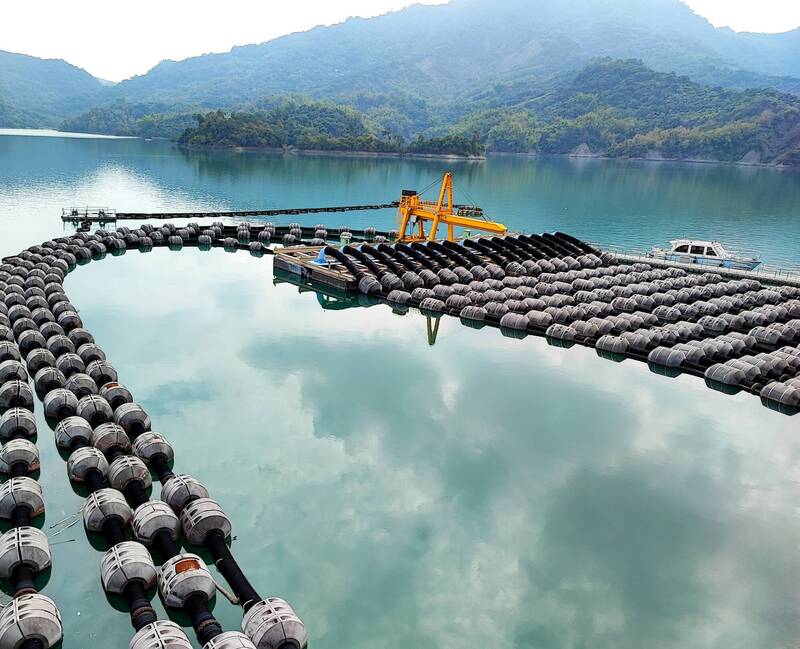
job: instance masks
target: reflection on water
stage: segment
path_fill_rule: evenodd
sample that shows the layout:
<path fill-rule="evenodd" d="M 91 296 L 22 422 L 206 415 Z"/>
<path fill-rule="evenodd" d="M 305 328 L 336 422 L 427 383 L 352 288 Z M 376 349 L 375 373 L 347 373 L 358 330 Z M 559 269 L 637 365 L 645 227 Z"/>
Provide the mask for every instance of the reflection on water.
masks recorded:
<path fill-rule="evenodd" d="M 203 478 L 234 521 L 234 550 L 257 586 L 290 598 L 312 630 L 314 646 L 557 647 L 717 647 L 788 646 L 800 633 L 796 603 L 798 522 L 796 518 L 798 445 L 792 420 L 763 409 L 756 399 L 712 393 L 695 379 L 664 380 L 639 363 L 610 364 L 586 348 L 552 349 L 541 339 L 512 340 L 493 329 L 474 331 L 447 317 L 441 320 L 436 347 L 428 347 L 426 319 L 415 312 L 399 317 L 386 306 L 323 310 L 315 297 L 287 284 L 273 282 L 270 257 L 158 249 L 145 257 L 133 252 L 70 275 L 67 288 L 87 324 L 162 431 L 175 441 L 178 468 Z M 97 581 L 89 575 L 80 583 L 97 618 L 117 617 L 107 628 L 122 644 L 127 633 L 126 619 L 101 605 Z M 236 626 L 239 611 L 220 600 L 215 611 L 227 626 Z"/>
<path fill-rule="evenodd" d="M 800 637 L 798 517 L 800 449 L 796 420 L 771 412 L 750 395 L 720 395 L 689 376 L 666 380 L 638 362 L 609 363 L 587 348 L 553 349 L 542 338 L 509 339 L 496 329 L 472 330 L 451 317 L 430 323 L 417 312 L 399 316 L 386 306 L 347 308 L 330 295 L 321 299 L 273 279 L 271 259 L 186 249 L 177 254 L 161 248 L 145 255 L 133 251 L 75 271 L 65 288 L 120 375 L 176 447 L 176 469 L 200 477 L 234 522 L 234 553 L 261 594 L 286 596 L 308 624 L 314 647 L 592 649 L 789 647 Z M 82 140 L 53 142 L 0 137 L 0 246 L 3 255 L 56 233 L 61 206 L 100 203 L 122 209 L 275 206 L 294 204 L 370 202 L 404 186 L 423 186 L 441 170 L 441 162 L 183 154 L 158 143 Z M 702 225 L 736 237 L 760 236 L 777 256 L 796 256 L 798 187 L 786 173 L 731 168 L 504 160 L 456 167 L 471 194 L 515 224 L 542 231 L 557 226 L 586 238 L 655 239 L 704 214 Z M 108 606 L 99 579 L 99 557 L 77 525 L 58 536 L 47 593 L 59 603 L 65 621 L 65 649 L 126 645 L 132 634 L 127 615 Z M 44 421 L 40 419 L 41 479 L 47 502 L 47 528 L 80 508 Z M 241 611 L 219 597 L 214 610 L 227 629 L 238 628 Z M 362 225 L 374 215 L 347 215 L 351 226 Z"/>

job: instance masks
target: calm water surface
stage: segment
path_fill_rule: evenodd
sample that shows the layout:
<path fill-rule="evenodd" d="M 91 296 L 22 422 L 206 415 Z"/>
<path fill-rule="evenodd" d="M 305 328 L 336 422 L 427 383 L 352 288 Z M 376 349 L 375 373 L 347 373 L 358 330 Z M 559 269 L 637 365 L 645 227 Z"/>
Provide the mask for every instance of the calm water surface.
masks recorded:
<path fill-rule="evenodd" d="M 422 315 L 395 316 L 388 307 L 323 311 L 314 295 L 274 282 L 270 260 L 237 253 L 158 250 L 96 262 L 69 275 L 66 289 L 121 376 L 176 448 L 176 469 L 198 476 L 229 513 L 234 525 L 234 553 L 262 595 L 281 594 L 293 603 L 311 630 L 313 647 L 584 649 L 696 648 L 784 649 L 800 639 L 800 468 L 799 420 L 767 411 L 754 397 L 718 395 L 693 378 L 665 379 L 636 362 L 610 363 L 586 348 L 552 348 L 542 339 L 511 340 L 492 329 L 476 331 L 444 318 L 434 347 L 429 345 Z M 134 210 L 273 207 L 385 201 L 404 187 L 425 187 L 443 169 L 440 162 L 181 153 L 164 144 L 135 141 L 0 136 L 0 255 L 61 233 L 60 207 L 89 204 Z M 800 247 L 800 175 L 769 170 L 703 166 L 617 164 L 594 161 L 494 159 L 482 164 L 455 164 L 458 185 L 513 228 L 539 231 L 558 228 L 604 243 L 651 245 L 683 233 L 715 237 L 760 250 L 775 263 L 796 264 Z M 78 524 L 53 537 L 54 567 L 44 592 L 56 599 L 65 619 L 65 649 L 126 646 L 132 633 L 126 614 L 110 606 L 99 583 L 99 556 Z M 81 507 L 43 419 L 39 441 L 48 514 L 44 530 Z M 392 213 L 335 215 L 333 225 L 389 225 Z M 219 596 L 214 612 L 229 630 L 238 627 L 241 612 Z"/>

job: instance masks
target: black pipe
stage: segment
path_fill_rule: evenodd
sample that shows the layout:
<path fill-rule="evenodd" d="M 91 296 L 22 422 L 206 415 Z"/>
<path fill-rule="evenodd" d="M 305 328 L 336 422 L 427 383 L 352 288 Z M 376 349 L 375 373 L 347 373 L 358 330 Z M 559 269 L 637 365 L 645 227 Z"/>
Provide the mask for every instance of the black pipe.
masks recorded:
<path fill-rule="evenodd" d="M 506 237 L 506 243 L 518 249 L 528 255 L 535 260 L 545 259 L 548 256 L 538 247 L 529 242 L 513 236 Z"/>
<path fill-rule="evenodd" d="M 217 568 L 234 591 L 245 611 L 249 610 L 253 605 L 262 599 L 243 573 L 231 553 L 221 533 L 213 532 L 206 537 L 205 544 L 213 556 Z"/>
<path fill-rule="evenodd" d="M 12 477 L 20 477 L 28 475 L 28 465 L 22 461 L 18 461 L 11 465 L 9 475 Z"/>
<path fill-rule="evenodd" d="M 166 529 L 162 529 L 157 532 L 154 537 L 154 542 L 157 548 L 163 557 L 165 561 L 180 554 L 180 549 L 177 544 L 172 538 Z"/>
<path fill-rule="evenodd" d="M 412 242 L 411 248 L 430 258 L 442 268 L 451 268 L 456 265 L 449 257 L 442 255 L 432 248 L 426 245 L 424 245 L 418 242 Z"/>
<path fill-rule="evenodd" d="M 151 458 L 150 463 L 162 485 L 174 477 L 175 475 L 170 468 L 167 456 L 162 453 L 158 453 Z"/>
<path fill-rule="evenodd" d="M 104 537 L 110 546 L 114 546 L 125 541 L 124 529 L 121 521 L 115 517 L 107 517 L 102 524 L 102 532 Z"/>
<path fill-rule="evenodd" d="M 16 528 L 21 527 L 30 526 L 32 513 L 30 508 L 26 505 L 16 505 L 12 510 L 11 515 L 12 527 Z"/>
<path fill-rule="evenodd" d="M 555 237 L 549 233 L 544 233 L 540 236 L 545 240 L 553 247 L 558 250 L 561 255 L 572 255 L 574 251 L 573 251 L 572 247 L 567 245 L 562 241 Z"/>
<path fill-rule="evenodd" d="M 399 276 L 405 271 L 390 257 L 381 251 L 368 244 L 364 244 L 361 248 L 361 251 L 373 257 L 389 269 L 393 273 Z"/>
<path fill-rule="evenodd" d="M 105 479 L 98 469 L 91 469 L 87 471 L 85 478 L 85 483 L 92 493 L 106 487 Z"/>
<path fill-rule="evenodd" d="M 483 238 L 479 239 L 479 242 L 488 247 L 496 251 L 500 255 L 510 261 L 520 262 L 525 260 L 510 246 L 505 246 L 495 237 L 491 238 Z"/>
<path fill-rule="evenodd" d="M 107 452 L 106 455 L 109 464 L 119 457 L 127 454 L 123 450 L 119 445 L 112 446 Z"/>
<path fill-rule="evenodd" d="M 585 253 L 594 254 L 598 254 L 600 251 L 583 241 L 563 232 L 557 231 L 554 236 L 559 238 L 570 242 L 574 245 L 582 249 Z"/>
<path fill-rule="evenodd" d="M 393 247 L 389 246 L 386 244 L 379 244 L 378 250 L 397 260 L 400 263 L 408 270 L 415 272 L 417 273 L 418 267 L 409 257 L 398 251 Z"/>
<path fill-rule="evenodd" d="M 465 246 L 479 252 L 489 258 L 492 262 L 504 267 L 510 261 L 492 249 L 485 245 L 475 240 L 468 239 L 463 242 Z"/>
<path fill-rule="evenodd" d="M 428 247 L 449 258 L 454 261 L 457 266 L 468 268 L 471 264 L 468 258 L 459 251 L 444 246 L 436 241 L 431 241 L 427 243 Z"/>
<path fill-rule="evenodd" d="M 512 244 L 513 237 L 496 237 L 493 239 L 496 244 L 516 257 L 516 261 L 520 263 L 531 258 L 531 253 L 524 249 L 514 240 Z"/>
<path fill-rule="evenodd" d="M 222 628 L 209 609 L 208 604 L 204 597 L 198 593 L 188 596 L 184 607 L 190 618 L 199 642 L 203 646 L 213 638 L 222 633 Z"/>
<path fill-rule="evenodd" d="M 398 242 L 395 246 L 396 249 L 401 252 L 412 258 L 426 268 L 436 273 L 440 268 L 439 264 L 438 264 L 416 250 L 405 244 Z"/>
<path fill-rule="evenodd" d="M 584 253 L 583 249 L 567 239 L 550 233 L 543 233 L 543 237 L 566 250 L 571 255 L 575 255 L 579 256 Z"/>
<path fill-rule="evenodd" d="M 329 255 L 344 265 L 347 269 L 354 277 L 358 282 L 366 274 L 358 268 L 351 259 L 350 259 L 339 250 L 331 246 L 326 246 L 324 249 L 324 253 L 327 257 Z"/>
<path fill-rule="evenodd" d="M 144 485 L 140 480 L 132 480 L 124 487 L 124 494 L 134 505 L 134 509 L 140 505 L 149 501 Z"/>
<path fill-rule="evenodd" d="M 504 245 L 508 246 L 521 255 L 529 259 L 539 259 L 540 251 L 534 249 L 513 236 L 508 235 L 504 240 Z"/>
<path fill-rule="evenodd" d="M 158 619 L 155 611 L 152 607 L 148 598 L 143 584 L 139 581 L 130 581 L 125 588 L 124 592 L 130 613 L 131 623 L 135 630 L 139 630 Z"/>
<path fill-rule="evenodd" d="M 35 585 L 35 571 L 31 565 L 24 563 L 20 563 L 13 569 L 11 577 L 11 582 L 15 592 L 14 598 L 27 594 L 37 593 L 37 589 Z"/>
<path fill-rule="evenodd" d="M 457 244 L 448 240 L 444 240 L 441 245 L 455 251 L 465 256 L 470 261 L 472 265 L 482 265 L 483 261 L 480 257 L 470 250 L 464 245 Z M 466 243 L 467 239 L 463 241 Z"/>
<path fill-rule="evenodd" d="M 45 649 L 43 643 L 39 639 L 35 638 L 30 638 L 25 640 L 19 645 L 19 649 Z"/>
<path fill-rule="evenodd" d="M 520 235 L 519 239 L 533 244 L 542 249 L 549 258 L 562 256 L 561 254 L 539 235 L 535 234 L 529 235 Z"/>
<path fill-rule="evenodd" d="M 147 431 L 144 426 L 141 422 L 135 421 L 130 426 L 129 435 L 132 442 L 134 440 L 140 435 Z"/>
<path fill-rule="evenodd" d="M 363 264 L 379 279 L 383 277 L 387 272 L 379 267 L 361 251 L 349 245 L 345 245 L 341 250 L 344 254 L 352 256 Z"/>

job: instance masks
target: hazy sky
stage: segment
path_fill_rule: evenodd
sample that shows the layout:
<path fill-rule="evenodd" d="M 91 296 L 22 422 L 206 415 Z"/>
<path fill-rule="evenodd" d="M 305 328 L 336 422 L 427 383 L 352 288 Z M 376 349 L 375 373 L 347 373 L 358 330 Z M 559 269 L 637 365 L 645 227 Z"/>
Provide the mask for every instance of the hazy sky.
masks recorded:
<path fill-rule="evenodd" d="M 307 29 L 316 25 L 340 22 L 350 16 L 374 16 L 412 4 L 410 0 L 226 0 L 140 0 L 127 4 L 96 0 L 2 0 L 0 7 L 0 49 L 49 58 L 62 58 L 102 78 L 117 81 L 146 71 L 163 59 L 180 59 L 208 52 L 225 52 L 235 45 L 261 42 L 288 33 Z M 739 31 L 785 31 L 800 26 L 800 0 L 685 0 L 686 4 L 718 26 L 729 26 Z M 440 4 L 445 0 L 421 0 L 425 4 Z"/>

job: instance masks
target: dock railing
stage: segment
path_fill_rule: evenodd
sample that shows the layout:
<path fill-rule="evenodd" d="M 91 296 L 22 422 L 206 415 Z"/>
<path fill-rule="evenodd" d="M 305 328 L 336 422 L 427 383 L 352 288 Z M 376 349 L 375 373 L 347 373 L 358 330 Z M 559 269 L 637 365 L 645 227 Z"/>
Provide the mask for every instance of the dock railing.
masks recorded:
<path fill-rule="evenodd" d="M 115 221 L 117 217 L 115 209 L 104 207 L 93 207 L 87 206 L 85 207 L 76 207 L 62 208 L 62 220 L 69 221 L 80 221 L 88 219 L 95 221 Z"/>

